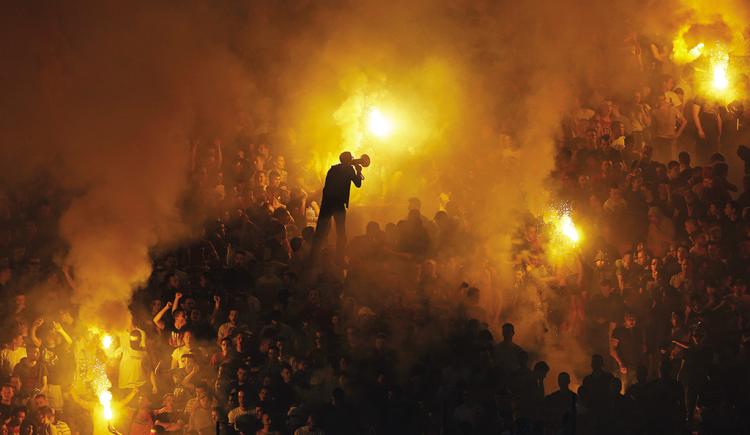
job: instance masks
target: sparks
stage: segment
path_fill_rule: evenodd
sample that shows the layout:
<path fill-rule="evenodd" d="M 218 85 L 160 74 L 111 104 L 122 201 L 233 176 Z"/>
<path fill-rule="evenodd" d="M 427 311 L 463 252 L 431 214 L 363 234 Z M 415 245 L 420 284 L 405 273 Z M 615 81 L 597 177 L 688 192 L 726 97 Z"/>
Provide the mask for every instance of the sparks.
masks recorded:
<path fill-rule="evenodd" d="M 112 395 L 111 390 L 112 384 L 107 375 L 106 370 L 106 363 L 97 358 L 89 368 L 88 373 L 91 388 L 98 399 L 103 418 L 107 421 L 111 421 L 114 416 L 112 405 Z M 99 335 L 101 347 L 105 350 L 109 350 L 113 343 L 113 337 L 105 333 L 100 329 L 96 327 L 89 327 L 89 333 Z"/>
<path fill-rule="evenodd" d="M 392 120 L 388 119 L 376 106 L 369 111 L 367 123 L 368 129 L 372 134 L 381 139 L 390 136 L 394 128 Z"/>
<path fill-rule="evenodd" d="M 571 215 L 571 212 L 567 206 L 551 207 L 543 216 L 543 220 L 547 229 L 547 236 L 548 240 L 546 248 L 548 257 L 553 264 L 558 264 L 565 261 L 571 253 L 577 249 L 584 236 L 580 230 L 575 224 Z"/>

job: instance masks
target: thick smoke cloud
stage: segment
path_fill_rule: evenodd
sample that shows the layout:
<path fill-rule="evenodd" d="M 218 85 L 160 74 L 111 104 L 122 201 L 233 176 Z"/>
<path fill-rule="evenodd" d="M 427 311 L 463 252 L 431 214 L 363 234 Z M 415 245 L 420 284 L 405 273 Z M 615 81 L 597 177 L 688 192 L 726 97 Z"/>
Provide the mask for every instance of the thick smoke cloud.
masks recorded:
<path fill-rule="evenodd" d="M 4 6 L 2 32 L 2 130 L 5 134 L 2 150 L 2 176 L 8 185 L 45 174 L 64 190 L 79 192 L 61 218 L 60 232 L 70 247 L 62 263 L 72 267 L 76 283 L 76 302 L 82 306 L 84 316 L 92 323 L 115 320 L 120 328 L 132 289 L 147 279 L 150 271 L 149 249 L 158 242 L 167 243 L 185 234 L 176 205 L 186 186 L 189 157 L 189 139 L 196 124 L 217 134 L 232 126 L 237 100 L 244 93 L 243 68 L 220 38 L 222 27 L 214 11 L 195 3 L 187 8 L 165 2 L 134 2 L 127 5 L 116 2 L 30 2 Z"/>
<path fill-rule="evenodd" d="M 483 261 L 497 264 L 500 284 L 509 286 L 513 279 L 508 263 L 508 241 L 522 211 L 541 212 L 550 200 L 545 180 L 552 166 L 558 124 L 571 96 L 583 93 L 592 99 L 631 92 L 633 64 L 629 63 L 627 38 L 635 31 L 671 34 L 690 22 L 710 24 L 723 18 L 710 18 L 699 4 L 637 0 L 611 3 L 578 0 L 531 2 L 465 0 L 388 2 L 372 1 L 232 1 L 28 2 L 3 5 L 0 70 L 0 125 L 5 135 L 0 158 L 0 176 L 8 187 L 42 172 L 66 189 L 80 192 L 61 219 L 61 231 L 70 248 L 63 263 L 74 267 L 79 301 L 89 313 L 101 313 L 102 302 L 126 303 L 133 287 L 144 281 L 150 273 L 149 249 L 158 243 L 168 244 L 188 234 L 177 207 L 185 188 L 189 164 L 189 142 L 195 135 L 230 138 L 240 128 L 252 133 L 267 132 L 297 166 L 305 168 L 302 181 L 312 190 L 318 189 L 322 171 L 360 130 L 361 108 L 339 111 L 358 95 L 372 95 L 399 115 L 400 129 L 392 143 L 365 142 L 358 151 L 371 152 L 374 162 L 361 203 L 400 204 L 410 196 L 421 196 L 428 214 L 437 210 L 441 193 L 464 206 L 485 246 Z M 402 217 L 400 208 L 378 211 L 380 219 Z M 738 5 L 723 1 L 718 15 Z M 742 9 L 735 9 L 727 24 L 736 23 Z M 498 304 L 499 295 L 483 296 Z"/>

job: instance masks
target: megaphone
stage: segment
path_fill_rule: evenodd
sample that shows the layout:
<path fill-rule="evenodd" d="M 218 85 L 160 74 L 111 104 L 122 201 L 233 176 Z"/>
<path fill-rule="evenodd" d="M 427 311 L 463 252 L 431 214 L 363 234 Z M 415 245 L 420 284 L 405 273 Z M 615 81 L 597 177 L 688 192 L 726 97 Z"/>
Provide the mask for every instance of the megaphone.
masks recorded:
<path fill-rule="evenodd" d="M 363 167 L 367 167 L 371 164 L 370 158 L 367 154 L 363 154 L 360 158 L 351 160 L 351 164 L 354 165 L 359 165 Z"/>

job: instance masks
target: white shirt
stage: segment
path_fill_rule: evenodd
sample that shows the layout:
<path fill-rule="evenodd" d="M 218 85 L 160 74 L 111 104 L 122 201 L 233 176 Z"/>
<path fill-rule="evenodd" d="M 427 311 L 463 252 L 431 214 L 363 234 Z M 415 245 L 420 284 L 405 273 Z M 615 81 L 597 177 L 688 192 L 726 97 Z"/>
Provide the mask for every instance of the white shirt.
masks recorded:
<path fill-rule="evenodd" d="M 26 348 L 23 346 L 21 346 L 14 350 L 9 348 L 3 349 L 0 353 L 0 365 L 4 373 L 4 374 L 8 375 L 12 374 L 14 367 L 19 363 L 21 359 L 27 356 Z"/>
<path fill-rule="evenodd" d="M 147 351 L 133 350 L 129 345 L 122 347 L 122 357 L 120 361 L 118 383 L 119 388 L 124 389 L 137 388 L 145 384 L 147 379 L 144 367 L 144 362 L 147 357 Z"/>

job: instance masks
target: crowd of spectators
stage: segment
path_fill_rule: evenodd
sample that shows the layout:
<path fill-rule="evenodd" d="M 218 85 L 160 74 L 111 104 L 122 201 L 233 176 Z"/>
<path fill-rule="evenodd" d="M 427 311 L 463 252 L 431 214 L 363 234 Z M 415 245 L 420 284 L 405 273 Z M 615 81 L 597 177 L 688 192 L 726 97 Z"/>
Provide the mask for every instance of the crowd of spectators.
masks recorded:
<path fill-rule="evenodd" d="M 582 101 L 565 117 L 553 174 L 559 198 L 571 204 L 576 222 L 588 233 L 584 244 L 560 265 L 549 262 L 542 223 L 533 218 L 524 223 L 514 246 L 519 278 L 514 288 L 478 288 L 468 283 L 463 254 L 472 251 L 471 219 L 450 206 L 429 218 L 423 215 L 418 198 L 411 199 L 404 220 L 383 226 L 371 221 L 363 234 L 351 239 L 343 262 L 326 249 L 315 259 L 309 258 L 317 213 L 316 192 L 306 192 L 296 180 L 297 172 L 262 136 L 246 141 L 199 141 L 194 144 L 190 184 L 183 207 L 205 213 L 200 235 L 176 248 L 154 252 L 152 278 L 132 296 L 133 327 L 115 339 L 111 349 L 98 349 L 95 359 L 105 363 L 117 405 L 113 428 L 122 433 L 249 434 L 293 434 L 570 433 L 593 434 L 743 433 L 749 425 L 747 360 L 750 254 L 750 178 L 747 174 L 738 188 L 729 180 L 748 169 L 728 162 L 748 160 L 743 147 L 733 156 L 745 122 L 744 111 L 710 102 L 675 87 L 673 78 L 651 70 L 652 85 L 626 98 L 605 99 L 592 110 Z M 3 348 L 0 354 L 0 416 L 4 433 L 102 433 L 95 407 L 79 396 L 75 384 L 88 376 L 91 348 L 99 346 L 86 319 L 78 317 L 69 272 L 55 265 L 62 249 L 55 223 L 71 196 L 42 184 L 4 194 L 0 200 L 0 290 L 3 303 Z M 551 331 L 577 338 L 590 357 L 590 368 L 552 367 L 514 342 L 515 326 L 481 302 L 489 291 L 524 292 L 541 269 L 546 271 L 544 320 Z M 557 375 L 555 391 L 545 379 L 552 369 Z"/>

